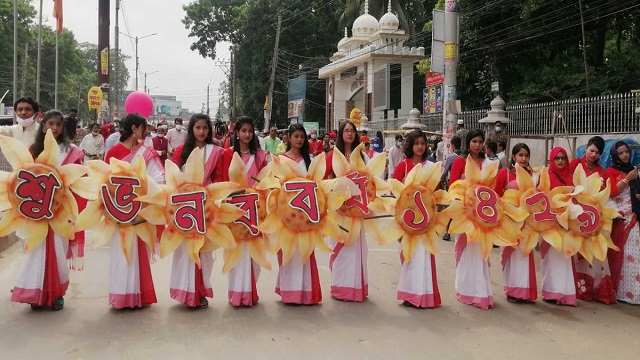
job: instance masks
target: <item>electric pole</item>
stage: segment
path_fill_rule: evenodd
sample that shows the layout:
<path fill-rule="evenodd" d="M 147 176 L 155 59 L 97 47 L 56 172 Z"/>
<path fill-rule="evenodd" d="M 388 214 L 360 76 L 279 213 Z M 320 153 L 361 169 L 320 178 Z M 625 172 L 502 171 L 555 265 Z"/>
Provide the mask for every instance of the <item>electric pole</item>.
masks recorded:
<path fill-rule="evenodd" d="M 120 72 L 119 65 L 120 61 L 119 46 L 119 35 L 120 37 L 119 28 L 119 20 L 120 0 L 116 0 L 115 11 L 115 32 L 114 36 L 115 44 L 115 48 L 114 81 L 114 85 L 113 108 L 115 114 L 119 114 L 119 103 L 120 99 L 119 84 L 119 78 Z"/>
<path fill-rule="evenodd" d="M 583 12 L 582 0 L 578 0 L 579 6 L 581 23 L 582 41 L 582 45 L 583 59 L 585 76 L 587 96 L 590 96 L 589 76 L 588 71 L 588 66 L 586 52 L 586 43 L 584 23 Z"/>
<path fill-rule="evenodd" d="M 278 59 L 279 43 L 281 28 L 282 17 L 279 13 L 278 18 L 275 43 L 272 61 L 272 66 L 268 96 L 267 100 L 268 104 L 268 108 L 265 114 L 265 119 L 264 130 L 270 129 L 270 125 L 272 113 L 273 99 L 273 92 L 275 80 L 276 70 Z"/>
<path fill-rule="evenodd" d="M 232 46 L 231 51 L 231 72 L 230 95 L 230 100 L 231 110 L 230 119 L 233 120 L 236 118 L 236 97 L 235 99 L 236 91 L 235 87 L 236 79 L 236 62 L 235 50 L 236 50 L 235 46 Z"/>
<path fill-rule="evenodd" d="M 443 118 L 443 143 L 445 152 L 449 153 L 448 145 L 455 131 L 455 125 L 457 121 L 457 106 L 456 102 L 457 96 L 456 92 L 457 82 L 458 48 L 458 25 L 457 0 L 446 0 L 445 4 L 444 61 L 444 95 Z"/>
<path fill-rule="evenodd" d="M 23 68 L 21 78 L 21 84 L 20 97 L 24 97 L 26 85 L 26 76 L 28 65 L 28 59 L 29 45 L 27 41 L 25 44 L 25 50 L 23 64 Z"/>
<path fill-rule="evenodd" d="M 37 37 L 37 49 L 36 82 L 36 102 L 39 103 L 40 101 L 40 85 L 41 63 L 41 58 L 42 36 L 42 26 L 43 14 L 42 16 L 43 8 L 43 0 L 40 0 L 39 7 L 39 19 Z"/>
<path fill-rule="evenodd" d="M 12 92 L 14 105 L 18 98 L 17 91 L 17 32 L 18 28 L 17 23 L 18 23 L 17 0 L 14 0 L 13 3 L 13 87 Z M 15 114 L 16 109 L 14 109 Z"/>
<path fill-rule="evenodd" d="M 207 87 L 207 102 L 206 113 L 208 117 L 210 114 L 210 84 L 208 84 Z"/>

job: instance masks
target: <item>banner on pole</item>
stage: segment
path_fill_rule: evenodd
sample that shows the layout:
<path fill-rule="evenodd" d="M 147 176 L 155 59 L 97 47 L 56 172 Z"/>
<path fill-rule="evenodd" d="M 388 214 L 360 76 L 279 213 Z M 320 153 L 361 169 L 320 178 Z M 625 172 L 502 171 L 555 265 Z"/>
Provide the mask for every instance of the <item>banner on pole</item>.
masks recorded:
<path fill-rule="evenodd" d="M 88 95 L 88 99 L 87 101 L 89 110 L 99 110 L 101 107 L 103 98 L 103 94 L 101 89 L 97 86 L 94 86 L 89 89 Z"/>

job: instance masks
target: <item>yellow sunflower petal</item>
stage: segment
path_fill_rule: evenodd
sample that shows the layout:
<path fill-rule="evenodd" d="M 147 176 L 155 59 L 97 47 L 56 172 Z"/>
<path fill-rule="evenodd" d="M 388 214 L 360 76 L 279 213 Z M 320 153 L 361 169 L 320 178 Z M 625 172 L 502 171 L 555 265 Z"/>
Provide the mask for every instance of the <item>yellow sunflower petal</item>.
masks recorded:
<path fill-rule="evenodd" d="M 215 244 L 225 249 L 232 248 L 236 247 L 237 245 L 233 235 L 230 229 L 225 225 L 217 225 L 213 226 L 208 226 L 207 229 L 206 237 Z"/>
<path fill-rule="evenodd" d="M 68 186 L 76 181 L 86 174 L 87 170 L 85 166 L 77 164 L 69 164 L 59 167 L 62 178 L 63 183 Z"/>
<path fill-rule="evenodd" d="M 582 242 L 581 238 L 573 235 L 567 231 L 563 231 L 562 234 L 562 243 L 563 253 L 568 257 L 577 254 L 582 247 Z"/>
<path fill-rule="evenodd" d="M 267 251 L 267 247 L 264 241 L 251 241 L 247 243 L 251 257 L 257 263 L 262 267 L 271 270 L 271 264 L 268 260 L 266 256 Z"/>
<path fill-rule="evenodd" d="M 460 234 L 467 233 L 473 231 L 475 227 L 473 222 L 469 221 L 465 216 L 458 216 L 453 218 L 451 223 L 449 227 L 449 232 L 452 234 Z"/>
<path fill-rule="evenodd" d="M 0 135 L 0 148 L 3 154 L 13 169 L 21 168 L 26 164 L 33 162 L 33 158 L 27 147 L 23 143 L 16 139 L 2 135 Z"/>
<path fill-rule="evenodd" d="M 160 242 L 160 256 L 164 258 L 165 257 L 170 254 L 178 248 L 183 242 L 183 237 L 180 233 L 173 231 L 167 231 L 169 230 L 163 232 Z"/>
<path fill-rule="evenodd" d="M 282 260 L 283 264 L 287 264 L 293 256 L 298 246 L 294 235 L 286 229 L 278 234 L 278 246 L 282 252 Z"/>
<path fill-rule="evenodd" d="M 518 186 L 518 191 L 526 191 L 534 188 L 535 186 L 532 176 L 521 166 L 516 164 L 516 179 Z"/>
<path fill-rule="evenodd" d="M 309 236 L 311 234 L 308 232 L 303 232 L 298 234 L 297 238 L 298 244 L 299 253 L 303 262 L 307 262 L 315 248 L 315 243 L 314 239 Z"/>
<path fill-rule="evenodd" d="M 442 175 L 442 164 L 443 163 L 439 162 L 434 164 L 426 166 L 425 169 L 425 175 L 426 179 L 425 182 L 425 186 L 430 190 L 434 192 L 439 185 Z"/>
<path fill-rule="evenodd" d="M 349 158 L 349 163 L 352 169 L 362 173 L 367 171 L 366 164 L 364 158 L 364 143 L 360 143 L 352 152 Z"/>
<path fill-rule="evenodd" d="M 60 153 L 59 146 L 50 129 L 48 129 L 45 136 L 44 143 L 44 149 L 37 158 L 36 162 L 54 167 L 58 167 L 58 158 Z"/>
<path fill-rule="evenodd" d="M 202 148 L 196 147 L 192 151 L 183 167 L 183 176 L 184 181 L 198 184 L 202 184 L 204 179 L 204 152 Z"/>
<path fill-rule="evenodd" d="M 20 228 L 20 225 L 22 225 L 23 219 L 17 212 L 13 211 L 9 211 L 2 214 L 2 218 L 0 220 L 0 237 L 7 236 L 16 230 Z"/>
<path fill-rule="evenodd" d="M 109 221 L 105 221 L 101 226 L 99 231 L 91 232 L 91 236 L 86 237 L 92 243 L 92 247 L 96 248 L 104 246 L 110 243 L 113 239 L 114 235 L 118 229 L 118 226 L 113 222 Z"/>
<path fill-rule="evenodd" d="M 235 267 L 244 251 L 245 251 L 246 243 L 244 243 L 239 246 L 235 248 L 225 249 L 223 255 L 224 260 L 223 273 L 227 273 Z"/>
<path fill-rule="evenodd" d="M 404 234 L 404 235 L 401 242 L 402 252 L 404 259 L 405 262 L 410 262 L 413 257 L 413 253 L 415 248 L 415 239 L 411 236 L 407 234 Z"/>
<path fill-rule="evenodd" d="M 157 237 L 157 231 L 155 225 L 148 223 L 144 223 L 142 224 L 134 225 L 133 227 L 135 231 L 137 236 L 151 249 L 155 248 Z"/>
<path fill-rule="evenodd" d="M 241 209 L 233 205 L 226 203 L 221 203 L 215 213 L 215 222 L 220 223 L 226 224 L 231 223 L 236 220 L 240 218 L 243 214 Z"/>
<path fill-rule="evenodd" d="M 562 234 L 556 229 L 552 229 L 542 232 L 542 234 L 541 234 L 544 240 L 548 243 L 555 249 L 560 252 L 562 251 Z"/>
<path fill-rule="evenodd" d="M 372 159 L 367 163 L 366 168 L 368 169 L 369 173 L 376 177 L 381 177 L 384 175 L 384 171 L 386 167 L 387 157 L 385 153 L 379 153 L 374 155 Z"/>
<path fill-rule="evenodd" d="M 32 221 L 29 221 L 29 227 L 25 234 L 25 250 L 28 252 L 40 246 L 46 240 L 47 234 L 49 230 L 49 226 L 47 222 L 43 221 L 36 222 Z"/>
<path fill-rule="evenodd" d="M 70 184 L 70 189 L 76 194 L 81 197 L 88 200 L 97 200 L 99 191 L 99 185 L 97 181 L 93 178 L 87 177 L 83 177 Z"/>
<path fill-rule="evenodd" d="M 61 237 L 68 240 L 73 238 L 75 234 L 76 228 L 74 228 L 74 220 L 70 214 L 70 211 L 61 211 L 50 221 L 50 225 L 56 234 Z"/>
<path fill-rule="evenodd" d="M 205 243 L 205 239 L 202 235 L 195 238 L 184 242 L 188 254 L 191 260 L 200 268 L 200 252 L 203 247 Z"/>
<path fill-rule="evenodd" d="M 246 179 L 245 172 L 245 165 L 239 154 L 236 152 L 234 152 L 231 163 L 229 169 L 229 180 L 242 186 L 248 186 Z"/>
<path fill-rule="evenodd" d="M 165 164 L 165 182 L 168 187 L 172 189 L 176 188 L 180 184 L 183 182 L 182 177 L 183 175 L 177 165 L 170 160 L 167 160 Z"/>
<path fill-rule="evenodd" d="M 319 156 L 314 157 L 309 167 L 308 178 L 314 180 L 318 182 L 322 181 L 323 178 L 326 171 L 326 157 L 324 152 L 317 155 Z"/>
<path fill-rule="evenodd" d="M 158 207 L 160 206 L 151 205 L 145 207 L 140 211 L 139 216 L 148 222 L 153 225 L 162 225 L 169 224 L 166 217 L 164 208 Z"/>
<path fill-rule="evenodd" d="M 332 158 L 332 167 L 333 171 L 337 177 L 341 177 L 346 175 L 350 167 L 349 163 L 344 155 L 338 148 L 334 148 Z"/>

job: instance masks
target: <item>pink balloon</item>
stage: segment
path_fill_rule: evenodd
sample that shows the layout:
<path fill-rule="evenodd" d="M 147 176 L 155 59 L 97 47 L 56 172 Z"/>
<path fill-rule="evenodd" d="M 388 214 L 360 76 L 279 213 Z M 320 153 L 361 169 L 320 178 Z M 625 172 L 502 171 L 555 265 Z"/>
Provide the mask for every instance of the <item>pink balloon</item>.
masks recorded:
<path fill-rule="evenodd" d="M 128 114 L 137 114 L 147 119 L 153 113 L 154 106 L 152 97 L 146 93 L 141 91 L 137 91 L 129 94 L 126 99 L 124 104 L 125 112 Z"/>

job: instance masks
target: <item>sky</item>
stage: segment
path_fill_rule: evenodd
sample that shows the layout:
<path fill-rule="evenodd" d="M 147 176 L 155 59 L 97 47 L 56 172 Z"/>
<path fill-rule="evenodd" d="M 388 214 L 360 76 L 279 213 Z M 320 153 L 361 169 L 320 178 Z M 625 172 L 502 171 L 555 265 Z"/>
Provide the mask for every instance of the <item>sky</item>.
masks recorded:
<path fill-rule="evenodd" d="M 223 70 L 214 64 L 214 60 L 202 58 L 196 51 L 189 50 L 193 39 L 188 37 L 188 32 L 181 21 L 185 15 L 182 6 L 193 0 L 121 0 L 120 23 L 120 31 L 139 37 L 154 33 L 160 34 L 139 41 L 138 51 L 140 60 L 139 87 L 142 91 L 144 84 L 144 73 L 158 72 L 148 76 L 147 84 L 151 94 L 162 95 L 175 95 L 185 108 L 195 112 L 200 112 L 206 100 L 207 85 L 211 84 L 210 106 L 212 115 L 217 110 L 219 85 L 226 77 Z M 72 31 L 79 42 L 89 42 L 97 44 L 98 32 L 97 26 L 98 10 L 98 0 L 64 0 L 64 27 Z M 135 42 L 122 34 L 120 40 L 120 50 L 131 58 L 126 63 L 130 74 L 129 88 L 135 88 Z M 53 15 L 53 0 L 43 0 L 43 22 L 52 27 L 56 24 Z M 230 59 L 229 44 L 224 43 L 217 46 L 217 61 Z M 114 34 L 115 22 L 115 0 L 111 0 L 111 47 L 115 48 Z M 39 0 L 30 0 L 34 7 L 38 10 Z"/>

